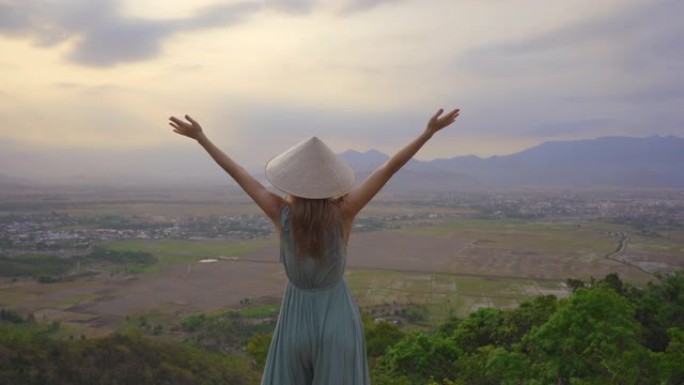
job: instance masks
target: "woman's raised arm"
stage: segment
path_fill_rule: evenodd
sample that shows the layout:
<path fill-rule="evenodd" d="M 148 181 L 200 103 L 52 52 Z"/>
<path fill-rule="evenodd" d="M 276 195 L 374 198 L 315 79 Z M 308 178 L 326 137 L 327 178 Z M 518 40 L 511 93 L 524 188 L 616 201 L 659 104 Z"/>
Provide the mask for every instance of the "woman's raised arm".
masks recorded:
<path fill-rule="evenodd" d="M 236 162 L 224 153 L 210 141 L 204 133 L 200 125 L 188 115 L 185 115 L 187 122 L 175 117 L 169 117 L 169 123 L 174 129 L 173 131 L 179 134 L 196 140 L 208 153 L 216 162 L 220 166 L 227 172 L 277 226 L 279 223 L 279 214 L 281 209 L 285 203 L 284 199 L 268 190 L 248 172 Z"/>
<path fill-rule="evenodd" d="M 362 183 L 356 186 L 343 197 L 341 205 L 342 213 L 343 217 L 347 223 L 351 223 L 353 219 L 361 210 L 381 189 L 391 178 L 391 177 L 405 165 L 435 133 L 454 122 L 460 111 L 459 109 L 455 109 L 444 116 L 439 117 L 443 113 L 443 109 L 439 109 L 435 115 L 431 117 L 423 133 L 410 143 L 398 152 L 385 163 L 368 176 Z"/>

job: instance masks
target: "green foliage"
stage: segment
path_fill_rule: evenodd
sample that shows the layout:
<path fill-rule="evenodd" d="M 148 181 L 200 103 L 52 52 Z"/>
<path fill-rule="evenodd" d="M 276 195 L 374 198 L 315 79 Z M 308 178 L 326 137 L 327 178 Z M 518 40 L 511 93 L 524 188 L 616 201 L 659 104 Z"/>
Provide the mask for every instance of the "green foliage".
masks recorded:
<path fill-rule="evenodd" d="M 363 318 L 364 333 L 366 339 L 367 355 L 370 359 L 383 355 L 388 347 L 399 341 L 405 334 L 395 325 L 386 321 L 374 321 L 370 315 L 364 315 Z"/>
<path fill-rule="evenodd" d="M 657 283 L 650 282 L 644 289 L 629 288 L 625 291 L 625 295 L 635 307 L 635 319 L 643 326 L 644 345 L 649 349 L 655 352 L 664 352 L 671 338 L 667 331 L 670 327 L 684 325 L 684 269 L 662 276 L 657 277 L 661 280 Z"/>
<path fill-rule="evenodd" d="M 684 272 L 680 271 L 660 277 L 659 283 L 651 283 L 643 289 L 628 286 L 615 273 L 588 283 L 578 281 L 571 296 L 561 301 L 552 296 L 540 296 L 513 309 L 479 309 L 462 320 L 453 318 L 438 327 L 434 333 L 410 333 L 387 348 L 386 353 L 378 358 L 372 376 L 375 384 L 486 385 L 539 385 L 554 384 L 577 385 L 648 384 L 671 385 L 684 383 L 684 302 Z"/>
<path fill-rule="evenodd" d="M 152 340 L 136 335 L 115 334 L 99 339 L 77 340 L 53 340 L 40 326 L 10 325 L 0 325 L 0 378 L 3 383 L 19 385 L 50 385 L 65 384 L 82 385 L 151 384 L 207 385 L 230 384 L 252 384 L 258 382 L 259 374 L 252 371 L 244 360 L 220 354 L 212 354 L 198 349 Z"/>
<path fill-rule="evenodd" d="M 539 296 L 530 301 L 523 302 L 518 308 L 505 311 L 501 313 L 501 322 L 497 331 L 497 345 L 510 349 L 513 345 L 521 340 L 532 328 L 545 324 L 558 308 L 558 301 L 556 297 L 552 295 Z"/>
<path fill-rule="evenodd" d="M 406 319 L 410 323 L 414 324 L 418 324 L 422 323 L 428 319 L 428 308 L 424 305 L 411 304 L 408 308 L 402 309 L 402 314 Z"/>
<path fill-rule="evenodd" d="M 263 318 L 268 317 L 277 316 L 281 305 L 275 304 L 267 304 L 261 306 L 242 309 L 239 312 L 241 316 L 249 318 Z M 244 302 L 244 304 L 249 304 L 249 302 Z"/>
<path fill-rule="evenodd" d="M 248 317 L 243 315 L 241 311 L 229 310 L 222 313 L 214 315 L 206 315 L 204 314 L 189 316 L 183 319 L 181 323 L 182 330 L 190 334 L 193 340 L 205 349 L 212 351 L 234 351 L 243 350 L 255 333 L 267 334 L 272 333 L 275 327 L 275 318 L 262 319 L 261 315 L 261 311 L 253 312 L 260 317 Z"/>
<path fill-rule="evenodd" d="M 437 334 L 411 333 L 395 344 L 388 348 L 386 354 L 378 359 L 375 371 L 377 375 L 389 375 L 409 378 L 414 383 L 419 383 L 431 377 L 442 378 L 450 378 L 454 368 L 454 362 L 462 352 L 452 340 L 443 338 Z"/>
<path fill-rule="evenodd" d="M 194 315 L 186 317 L 181 321 L 181 326 L 184 331 L 191 332 L 196 332 L 199 328 L 203 326 L 207 318 L 203 313 L 199 315 Z"/>
<path fill-rule="evenodd" d="M 544 382 L 555 382 L 560 379 L 571 380 L 599 380 L 604 384 L 622 384 L 635 383 L 641 376 L 640 365 L 644 365 L 647 357 L 646 351 L 639 343 L 640 325 L 633 318 L 634 310 L 627 300 L 613 291 L 599 286 L 590 290 L 580 288 L 545 324 L 529 333 L 523 340 L 523 344 L 533 362 L 532 372 Z"/>
<path fill-rule="evenodd" d="M 444 337 L 448 337 L 452 335 L 462 320 L 456 317 L 451 317 L 437 327 L 436 333 Z"/>
<path fill-rule="evenodd" d="M 253 362 L 252 361 L 253 368 L 259 371 L 262 371 L 265 365 L 266 360 L 268 351 L 269 350 L 272 338 L 272 334 L 259 333 L 255 333 L 250 340 L 247 345 L 246 351 L 248 355 L 252 358 Z"/>
<path fill-rule="evenodd" d="M 572 278 L 568 278 L 566 281 L 567 286 L 570 287 L 573 292 L 578 289 L 580 288 L 584 288 L 585 287 L 585 283 L 581 280 Z"/>
<path fill-rule="evenodd" d="M 681 385 L 684 378 L 684 271 L 658 276 L 659 280 L 639 289 L 624 283 L 615 275 L 579 284 L 567 299 L 559 300 L 552 296 L 540 296 L 513 309 L 479 309 L 463 319 L 451 318 L 432 332 L 416 331 L 406 334 L 389 322 L 374 322 L 368 315 L 363 318 L 373 383 L 377 385 L 543 385 L 552 384 L 575 385 L 628 385 L 635 384 Z M 260 318 L 266 306 L 239 311 L 231 310 L 213 315 L 196 315 L 185 318 L 180 326 L 197 347 L 161 342 L 144 338 L 140 334 L 116 334 L 103 339 L 85 339 L 55 340 L 60 323 L 40 326 L 11 311 L 0 310 L 0 380 L 13 384 L 183 384 L 256 383 L 270 345 L 273 322 Z M 244 350 L 250 358 L 250 362 L 210 352 L 236 352 Z M 145 316 L 134 321 L 148 328 L 152 326 Z M 158 324 L 151 332 L 163 333 Z"/>
<path fill-rule="evenodd" d="M 661 365 L 661 369 L 665 379 L 668 381 L 663 384 L 680 384 L 684 383 L 684 329 L 678 327 L 668 329 L 670 340 L 665 353 L 660 356 Z"/>
<path fill-rule="evenodd" d="M 143 328 L 148 326 L 149 320 L 147 316 L 142 316 L 138 317 L 138 323 L 139 327 Z"/>
<path fill-rule="evenodd" d="M 55 283 L 59 281 L 57 278 L 50 276 L 41 276 L 38 278 L 38 282 L 43 283 Z"/>
<path fill-rule="evenodd" d="M 157 262 L 157 258 L 148 252 L 142 251 L 116 250 L 102 248 L 98 247 L 88 254 L 86 255 L 85 259 L 90 260 L 98 260 L 105 261 L 117 264 L 131 264 L 143 266 L 148 266 Z"/>
<path fill-rule="evenodd" d="M 55 256 L 35 255 L 15 255 L 9 256 L 0 254 L 0 276 L 11 277 L 33 276 L 34 277 L 48 277 L 59 276 L 65 274 L 74 267 L 75 263 L 73 260 L 66 258 L 60 258 Z"/>
<path fill-rule="evenodd" d="M 0 254 L 0 276 L 11 277 L 33 277 L 42 283 L 52 283 L 74 278 L 80 275 L 89 274 L 80 272 L 76 268 L 79 263 L 83 266 L 97 262 L 106 262 L 125 267 L 125 272 L 142 272 L 141 267 L 149 266 L 156 263 L 157 259 L 151 253 L 142 251 L 122 251 L 97 248 L 88 254 L 83 256 L 65 258 L 52 255 L 15 255 L 11 256 Z"/>
<path fill-rule="evenodd" d="M 481 308 L 471 314 L 457 326 L 450 340 L 461 349 L 468 353 L 472 353 L 479 347 L 496 344 L 500 340 L 499 331 L 503 318 L 503 311 L 498 309 L 490 308 Z"/>
<path fill-rule="evenodd" d="M 59 331 L 61 327 L 61 322 L 57 320 L 54 320 L 50 323 L 49 328 L 49 332 L 54 333 Z"/>
<path fill-rule="evenodd" d="M 6 309 L 2 308 L 4 309 L 0 309 L 0 321 L 11 323 L 18 324 L 26 322 L 22 316 L 16 312 L 12 310 Z"/>
<path fill-rule="evenodd" d="M 516 385 L 524 383 L 524 379 L 529 378 L 529 372 L 531 365 L 530 360 L 526 354 L 519 352 L 512 352 L 499 347 L 489 351 L 488 358 L 483 373 L 486 378 L 497 384 L 506 385 Z"/>

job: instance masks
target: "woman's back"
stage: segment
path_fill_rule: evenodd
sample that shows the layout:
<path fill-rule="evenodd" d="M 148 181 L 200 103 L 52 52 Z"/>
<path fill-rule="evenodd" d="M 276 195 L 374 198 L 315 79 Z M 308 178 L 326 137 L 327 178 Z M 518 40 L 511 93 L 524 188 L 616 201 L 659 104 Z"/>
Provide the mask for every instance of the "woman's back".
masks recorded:
<path fill-rule="evenodd" d="M 335 223 L 330 229 L 322 258 L 298 255 L 290 214 L 291 206 L 285 206 L 280 213 L 280 257 L 289 280 L 284 295 L 280 314 L 267 359 L 262 380 L 262 385 L 370 385 L 364 337 L 359 312 L 344 278 L 346 256 L 341 223 Z"/>
<path fill-rule="evenodd" d="M 346 261 L 346 247 L 343 240 L 342 223 L 336 223 L 330 228 L 326 238 L 324 255 L 320 258 L 316 258 L 309 256 L 299 256 L 294 234 L 290 212 L 292 208 L 288 205 L 282 209 L 280 217 L 280 259 L 284 266 L 289 280 L 297 289 L 308 290 L 320 290 L 333 287 L 342 280 Z"/>

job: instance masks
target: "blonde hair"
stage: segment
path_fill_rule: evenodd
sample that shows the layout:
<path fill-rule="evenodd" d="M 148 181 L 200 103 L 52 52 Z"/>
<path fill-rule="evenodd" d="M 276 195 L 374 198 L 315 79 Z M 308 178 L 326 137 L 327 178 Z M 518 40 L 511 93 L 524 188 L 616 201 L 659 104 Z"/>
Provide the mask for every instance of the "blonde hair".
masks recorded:
<path fill-rule="evenodd" d="M 342 237 L 341 241 L 346 243 L 347 235 L 341 220 L 339 205 L 340 199 L 308 199 L 289 195 L 288 198 L 291 207 L 290 212 L 290 217 L 292 225 L 294 239 L 299 257 L 310 256 L 314 258 L 317 262 L 322 262 L 326 253 L 326 249 L 334 240 L 335 236 L 339 230 Z"/>

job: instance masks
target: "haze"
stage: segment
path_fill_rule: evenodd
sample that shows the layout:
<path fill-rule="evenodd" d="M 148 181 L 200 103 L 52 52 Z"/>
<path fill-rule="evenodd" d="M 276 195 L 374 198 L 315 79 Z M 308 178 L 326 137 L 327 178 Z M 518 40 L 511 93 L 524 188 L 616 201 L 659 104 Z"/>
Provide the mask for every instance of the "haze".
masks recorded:
<path fill-rule="evenodd" d="M 390 154 L 419 132 L 430 115 L 439 107 L 461 107 L 460 120 L 420 152 L 419 160 L 470 154 L 484 156 L 512 153 L 547 141 L 614 136 L 684 135 L 684 87 L 682 47 L 684 3 L 680 1 L 626 0 L 499 1 L 405 0 L 324 0 L 232 1 L 0 0 L 0 139 L 0 174 L 31 177 L 64 176 L 188 175 L 217 172 L 196 144 L 172 133 L 166 122 L 169 115 L 190 114 L 202 123 L 211 139 L 251 170 L 259 170 L 271 156 L 312 135 L 320 136 L 337 151 L 377 149 Z"/>

